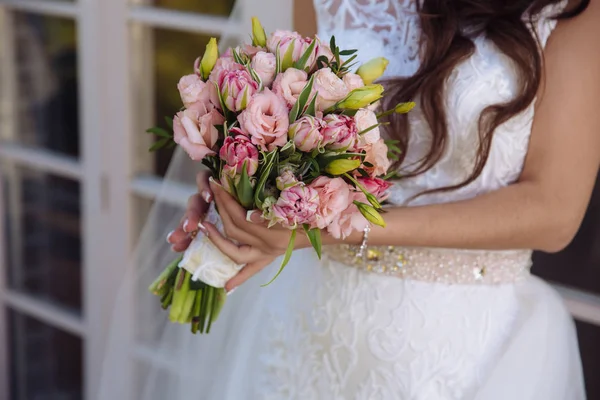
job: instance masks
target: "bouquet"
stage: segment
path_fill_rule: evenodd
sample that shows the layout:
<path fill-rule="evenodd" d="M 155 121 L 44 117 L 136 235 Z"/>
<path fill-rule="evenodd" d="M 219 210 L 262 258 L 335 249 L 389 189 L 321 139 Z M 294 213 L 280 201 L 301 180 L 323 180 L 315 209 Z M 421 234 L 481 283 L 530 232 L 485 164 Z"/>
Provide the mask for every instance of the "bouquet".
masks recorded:
<path fill-rule="evenodd" d="M 415 103 L 400 103 L 394 109 L 375 114 L 385 88 L 373 82 L 383 74 L 388 62 L 382 57 L 362 65 L 354 74 L 356 50 L 339 50 L 333 37 L 328 46 L 318 38 L 306 38 L 295 32 L 277 31 L 268 37 L 259 21 L 253 18 L 252 44 L 229 49 L 219 57 L 216 39 L 211 39 L 203 56 L 195 62 L 194 73 L 183 77 L 178 85 L 184 107 L 170 122 L 173 133 L 156 127 L 147 131 L 161 137 L 151 149 L 180 145 L 194 161 L 200 162 L 210 169 L 215 179 L 247 210 L 259 210 L 270 227 L 279 224 L 291 230 L 291 239 L 279 271 L 270 284 L 290 261 L 297 233 L 307 235 L 317 254 L 321 258 L 321 231 L 342 239 L 357 230 L 363 231 L 369 224 L 385 226 L 381 205 L 387 196 L 390 160 L 396 158 L 399 150 L 393 141 L 384 141 L 380 135 L 381 118 L 396 113 L 407 113 Z M 221 253 L 204 235 L 196 235 L 186 252 L 171 263 L 149 288 L 159 298 L 163 309 L 169 309 L 170 321 L 191 325 L 192 333 L 208 333 L 227 299 L 223 285 L 243 268 Z M 217 211 L 211 206 L 206 219 L 222 229 Z"/>

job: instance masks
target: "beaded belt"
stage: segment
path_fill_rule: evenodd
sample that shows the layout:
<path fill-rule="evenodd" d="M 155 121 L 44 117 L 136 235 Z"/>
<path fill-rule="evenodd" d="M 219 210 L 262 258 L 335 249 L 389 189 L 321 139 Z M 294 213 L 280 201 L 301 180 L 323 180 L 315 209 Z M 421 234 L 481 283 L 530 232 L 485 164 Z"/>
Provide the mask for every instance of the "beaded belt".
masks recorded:
<path fill-rule="evenodd" d="M 451 284 L 493 284 L 512 283 L 527 277 L 530 272 L 532 251 L 528 250 L 490 251 L 426 248 L 380 247 L 369 247 L 361 254 L 358 246 L 341 245 L 324 247 L 324 253 L 329 259 L 370 272 L 406 279 Z"/>

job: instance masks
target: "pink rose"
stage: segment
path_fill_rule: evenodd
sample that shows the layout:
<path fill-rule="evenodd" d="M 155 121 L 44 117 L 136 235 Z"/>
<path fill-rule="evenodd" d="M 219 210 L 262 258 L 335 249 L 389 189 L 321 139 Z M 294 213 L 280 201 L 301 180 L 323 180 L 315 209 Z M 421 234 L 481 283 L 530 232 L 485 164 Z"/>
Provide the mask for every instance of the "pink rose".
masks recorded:
<path fill-rule="evenodd" d="M 225 106 L 230 110 L 236 112 L 244 110 L 251 98 L 259 89 L 259 84 L 253 80 L 249 72 L 245 70 L 238 70 L 222 72 L 220 76 L 219 75 L 218 85 L 224 100 Z"/>
<path fill-rule="evenodd" d="M 327 149 L 334 150 L 344 150 L 348 149 L 353 150 L 357 141 L 357 134 L 358 132 L 356 124 L 353 118 L 345 115 L 330 114 L 323 117 L 324 127 L 321 131 L 323 138 L 323 143 Z"/>
<path fill-rule="evenodd" d="M 230 130 L 230 135 L 236 135 L 226 137 L 219 153 L 220 158 L 230 167 L 235 169 L 236 174 L 242 174 L 244 162 L 246 164 L 246 171 L 249 176 L 251 176 L 255 174 L 258 168 L 259 160 L 259 153 L 257 149 L 243 133 L 239 129 L 235 128 Z"/>
<path fill-rule="evenodd" d="M 323 140 L 323 135 L 320 133 L 323 126 L 323 122 L 316 118 L 308 115 L 301 118 L 291 125 L 289 129 L 289 137 L 294 143 L 297 149 L 304 152 L 309 152 L 317 148 Z"/>
<path fill-rule="evenodd" d="M 180 96 L 185 107 L 188 108 L 193 104 L 197 102 L 203 102 L 208 108 L 210 103 L 214 107 L 214 102 L 212 101 L 215 97 L 211 96 L 210 90 L 211 86 L 214 90 L 214 86 L 210 84 L 206 84 L 197 74 L 190 74 L 182 77 L 178 83 L 177 87 L 180 93 Z"/>
<path fill-rule="evenodd" d="M 364 82 L 360 76 L 356 74 L 352 73 L 348 73 L 343 76 L 343 81 L 349 91 L 364 87 L 365 86 Z"/>
<path fill-rule="evenodd" d="M 275 76 L 276 68 L 276 59 L 275 55 L 261 51 L 259 51 L 252 60 L 251 65 L 252 68 L 257 74 L 261 79 L 264 86 L 267 87 L 271 85 Z"/>
<path fill-rule="evenodd" d="M 241 129 L 249 135 L 253 144 L 257 145 L 262 151 L 271 151 L 286 144 L 289 126 L 289 118 L 287 106 L 282 99 L 268 89 L 263 90 L 265 91 L 255 94 L 250 101 L 246 109 L 238 117 Z"/>
<path fill-rule="evenodd" d="M 332 72 L 330 68 L 324 68 L 317 71 L 314 75 L 314 90 L 318 92 L 317 105 L 318 110 L 322 111 L 327 109 L 346 97 L 350 92 L 342 79 Z"/>
<path fill-rule="evenodd" d="M 287 188 L 289 188 L 298 184 L 298 181 L 292 170 L 287 170 L 283 171 L 276 179 L 276 187 L 281 191 L 282 191 Z"/>
<path fill-rule="evenodd" d="M 188 154 L 192 160 L 199 161 L 208 155 L 215 155 L 214 147 L 219 137 L 219 133 L 215 125 L 223 124 L 225 120 L 223 116 L 215 109 L 208 111 L 205 107 L 203 103 L 196 103 L 190 108 L 178 113 L 173 120 L 174 138 L 175 142 L 181 146 Z"/>
<path fill-rule="evenodd" d="M 277 75 L 277 76 L 273 84 L 273 92 L 284 99 L 290 109 L 294 106 L 300 94 L 306 86 L 308 81 L 308 75 L 306 72 L 292 68 L 288 68 L 284 73 Z"/>
<path fill-rule="evenodd" d="M 334 217 L 332 222 L 328 225 L 327 230 L 330 235 L 337 239 L 344 239 L 351 235 L 354 231 L 362 231 L 367 227 L 368 222 L 360 212 L 353 201 L 358 201 L 364 203 L 368 203 L 365 195 L 361 192 L 351 192 L 349 200 L 349 206 L 343 211 Z"/>
<path fill-rule="evenodd" d="M 371 145 L 369 145 L 365 148 L 366 152 L 364 163 L 368 163 L 372 165 L 372 167 L 363 166 L 365 170 L 373 177 L 382 175 L 386 174 L 391 164 L 387 156 L 388 152 L 388 148 L 383 139 L 379 139 L 378 141 Z"/>
<path fill-rule="evenodd" d="M 319 198 L 316 190 L 301 183 L 282 190 L 277 201 L 272 208 L 272 212 L 273 222 L 279 222 L 285 227 L 293 229 L 302 224 L 313 224 L 319 205 Z"/>
<path fill-rule="evenodd" d="M 312 44 L 312 39 L 303 37 L 296 32 L 281 30 L 277 30 L 271 35 L 267 41 L 267 47 L 270 53 L 276 54 L 278 44 L 279 46 L 279 50 L 282 60 L 292 43 L 293 45 L 292 60 L 295 62 L 299 60 L 307 49 Z"/>
<path fill-rule="evenodd" d="M 350 200 L 351 194 L 349 185 L 341 178 L 330 178 L 322 176 L 314 180 L 310 186 L 318 192 L 319 204 L 316 221 L 316 227 L 323 229 L 327 228 L 335 218 L 339 216 L 343 211 L 347 209 L 350 204 Z"/>
<path fill-rule="evenodd" d="M 359 109 L 354 118 L 359 133 L 364 131 L 378 124 L 377 116 L 373 111 L 366 109 Z M 364 148 L 368 145 L 371 145 L 378 141 L 381 137 L 379 127 L 377 127 L 365 133 L 358 135 L 358 145 L 360 148 Z"/>
<path fill-rule="evenodd" d="M 364 187 L 367 192 L 372 194 L 380 201 L 384 201 L 389 195 L 388 191 L 392 184 L 380 178 L 369 178 L 361 177 L 357 178 L 358 182 Z"/>

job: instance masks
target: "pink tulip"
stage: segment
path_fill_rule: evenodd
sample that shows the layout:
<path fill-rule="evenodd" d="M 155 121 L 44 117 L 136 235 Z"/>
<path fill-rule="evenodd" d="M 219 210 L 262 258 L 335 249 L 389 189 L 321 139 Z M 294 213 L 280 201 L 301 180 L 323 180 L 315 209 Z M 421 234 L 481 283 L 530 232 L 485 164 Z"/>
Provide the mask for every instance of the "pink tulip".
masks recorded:
<path fill-rule="evenodd" d="M 313 225 L 319 205 L 319 198 L 316 190 L 301 183 L 300 183 L 282 191 L 277 201 L 272 208 L 272 214 L 273 222 L 277 222 L 290 229 L 294 229 L 300 225 L 305 224 Z"/>
<path fill-rule="evenodd" d="M 304 152 L 309 152 L 317 148 L 323 140 L 323 136 L 320 131 L 323 127 L 323 122 L 316 118 L 308 115 L 301 118 L 290 126 L 289 131 L 289 137 L 294 143 L 297 149 Z"/>
<path fill-rule="evenodd" d="M 251 98 L 259 89 L 259 84 L 253 80 L 249 72 L 244 69 L 224 72 L 219 76 L 218 85 L 227 108 L 232 111 L 237 112 L 244 110 Z"/>
<path fill-rule="evenodd" d="M 298 181 L 293 171 L 292 171 L 288 169 L 288 170 L 283 171 L 276 179 L 276 186 L 278 190 L 282 191 L 295 185 L 298 184 Z"/>
<path fill-rule="evenodd" d="M 360 184 L 364 187 L 367 192 L 375 196 L 379 201 L 383 201 L 389 197 L 389 190 L 392 184 L 378 177 L 372 178 L 361 177 L 357 179 Z"/>
<path fill-rule="evenodd" d="M 323 143 L 327 149 L 334 150 L 354 150 L 357 142 L 358 130 L 355 122 L 353 118 L 345 115 L 330 114 L 323 117 L 324 127 L 321 131 L 323 135 Z"/>
<path fill-rule="evenodd" d="M 291 45 L 293 44 L 292 59 L 295 62 L 299 60 L 307 49 L 312 44 L 312 39 L 303 37 L 299 34 L 300 33 L 282 30 L 276 30 L 270 37 L 267 42 L 267 47 L 270 53 L 276 54 L 278 44 L 281 58 L 283 58 Z"/>
<path fill-rule="evenodd" d="M 236 63 L 231 53 L 231 50 L 228 50 L 228 52 L 221 56 L 217 61 L 213 69 L 210 74 L 209 78 L 209 82 L 218 83 L 220 75 L 225 72 L 229 72 L 239 70 L 245 70 L 245 67 L 243 65 Z"/>
<path fill-rule="evenodd" d="M 243 134 L 239 129 L 235 128 L 230 130 L 230 136 L 226 137 L 219 153 L 220 158 L 230 167 L 235 169 L 236 174 L 241 174 L 245 162 L 247 175 L 251 176 L 255 174 L 258 168 L 259 160 L 259 153 L 256 147 L 251 142 L 248 137 Z"/>
<path fill-rule="evenodd" d="M 267 88 L 263 91 L 254 95 L 250 101 L 247 107 L 238 117 L 241 130 L 249 135 L 253 144 L 257 146 L 263 151 L 271 151 L 286 144 L 287 140 L 289 125 L 289 115 L 287 107 L 283 100 Z"/>

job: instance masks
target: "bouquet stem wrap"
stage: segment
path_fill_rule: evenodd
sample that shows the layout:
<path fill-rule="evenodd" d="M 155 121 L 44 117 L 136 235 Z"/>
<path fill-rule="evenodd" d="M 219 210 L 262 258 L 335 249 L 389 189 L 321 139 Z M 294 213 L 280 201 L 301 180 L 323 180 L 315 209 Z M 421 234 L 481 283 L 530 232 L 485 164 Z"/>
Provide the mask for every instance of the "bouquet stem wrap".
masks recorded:
<path fill-rule="evenodd" d="M 210 286 L 217 288 L 224 288 L 226 282 L 232 278 L 242 269 L 243 265 L 236 264 L 227 256 L 222 253 L 209 239 L 206 235 L 199 233 L 194 239 L 183 255 L 183 257 L 178 266 L 189 272 L 192 276 L 192 281 L 200 281 Z M 210 207 L 205 219 L 206 221 L 211 223 L 223 234 L 223 225 L 220 217 L 213 203 Z"/>

